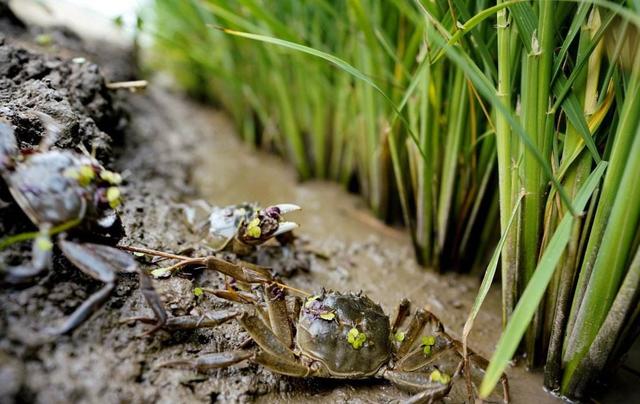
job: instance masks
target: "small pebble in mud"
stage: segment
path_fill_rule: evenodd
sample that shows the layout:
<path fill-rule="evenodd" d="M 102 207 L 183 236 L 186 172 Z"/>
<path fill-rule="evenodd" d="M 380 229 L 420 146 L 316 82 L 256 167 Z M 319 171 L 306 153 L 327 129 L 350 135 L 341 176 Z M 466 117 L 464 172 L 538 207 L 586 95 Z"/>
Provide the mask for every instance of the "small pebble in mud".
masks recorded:
<path fill-rule="evenodd" d="M 432 296 L 432 297 L 429 298 L 429 306 L 433 306 L 433 309 L 436 311 L 441 311 L 445 310 L 445 305 L 437 298 Z M 431 307 L 428 308 L 431 310 Z"/>
<path fill-rule="evenodd" d="M 341 265 L 335 265 L 334 270 L 338 273 L 339 279 L 339 280 L 343 281 L 347 281 L 350 277 L 349 271 Z M 353 267 L 353 264 L 351 264 L 351 267 Z"/>
<path fill-rule="evenodd" d="M 455 300 L 451 302 L 450 305 L 452 307 L 455 309 L 460 309 L 464 307 L 464 303 L 462 301 L 458 300 Z"/>

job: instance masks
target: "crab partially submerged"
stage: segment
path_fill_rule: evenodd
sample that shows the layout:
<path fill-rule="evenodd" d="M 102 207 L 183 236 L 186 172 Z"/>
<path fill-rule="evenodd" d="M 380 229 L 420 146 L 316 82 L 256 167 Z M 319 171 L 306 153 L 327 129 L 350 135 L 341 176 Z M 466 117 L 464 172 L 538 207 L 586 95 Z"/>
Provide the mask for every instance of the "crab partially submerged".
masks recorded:
<path fill-rule="evenodd" d="M 287 299 L 287 291 L 292 290 L 299 294 L 305 293 L 277 282 L 267 270 L 224 262 L 215 257 L 199 258 L 200 264 L 234 278 L 240 283 L 258 285 L 252 292 L 228 289 L 208 291 L 219 297 L 238 303 L 250 303 L 250 309 L 237 316 L 238 321 L 258 346 L 258 350 L 242 350 L 204 355 L 200 357 L 167 362 L 161 366 L 187 366 L 202 371 L 213 368 L 223 368 L 247 360 L 261 365 L 276 373 L 296 377 L 313 377 L 343 379 L 357 379 L 378 378 L 389 380 L 400 388 L 414 393 L 407 402 L 432 402 L 447 397 L 456 381 L 467 386 L 467 396 L 471 401 L 477 396 L 475 386 L 487 365 L 486 359 L 468 350 L 466 361 L 461 343 L 448 335 L 435 315 L 423 309 L 417 310 L 406 329 L 400 330 L 409 315 L 410 303 L 406 299 L 401 302 L 392 322 L 379 305 L 361 293 L 342 293 L 324 290 L 318 295 Z M 509 402 L 508 379 L 502 375 L 502 401 Z M 192 328 L 196 320 L 179 319 L 191 326 L 174 328 Z M 236 316 L 225 316 L 224 322 Z"/>
<path fill-rule="evenodd" d="M 38 114 L 48 131 L 39 150 L 22 150 L 18 148 L 12 125 L 0 119 L 0 176 L 6 183 L 10 193 L 16 203 L 39 230 L 32 245 L 32 258 L 30 262 L 0 270 L 0 280 L 10 284 L 15 284 L 30 281 L 51 267 L 54 236 L 61 251 L 76 267 L 86 274 L 104 283 L 103 287 L 83 303 L 54 333 L 59 334 L 68 333 L 80 325 L 107 299 L 114 287 L 118 273 L 138 273 L 143 294 L 154 311 L 158 325 L 163 325 L 166 315 L 149 279 L 145 273 L 139 270 L 135 260 L 128 254 L 108 245 L 80 241 L 79 237 L 91 237 L 96 233 L 108 234 L 119 231 L 121 225 L 115 211 L 120 201 L 120 175 L 105 169 L 91 156 L 66 150 L 47 150 L 47 144 L 51 144 L 59 131 L 58 124 L 45 114 Z"/>
<path fill-rule="evenodd" d="M 273 238 L 284 241 L 283 237 L 299 226 L 296 223 L 284 220 L 284 215 L 290 212 L 300 210 L 299 206 L 292 204 L 279 204 L 263 208 L 254 203 L 245 203 L 221 207 L 211 206 L 203 201 L 199 201 L 193 205 L 185 208 L 187 219 L 193 227 L 206 230 L 206 242 L 216 251 L 230 250 L 240 256 L 249 254 L 256 246 L 260 245 Z M 207 216 L 203 221 L 202 216 Z"/>

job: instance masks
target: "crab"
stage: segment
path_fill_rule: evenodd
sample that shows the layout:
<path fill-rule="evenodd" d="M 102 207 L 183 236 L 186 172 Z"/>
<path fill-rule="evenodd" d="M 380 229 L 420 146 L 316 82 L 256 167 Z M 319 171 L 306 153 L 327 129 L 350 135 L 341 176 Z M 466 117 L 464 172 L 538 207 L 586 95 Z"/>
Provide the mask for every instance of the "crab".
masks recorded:
<path fill-rule="evenodd" d="M 288 259 L 293 260 L 293 255 L 283 247 L 292 240 L 292 231 L 298 227 L 297 223 L 283 220 L 285 214 L 301 209 L 298 205 L 287 203 L 278 204 L 263 208 L 254 203 L 244 203 L 222 207 L 211 206 L 203 200 L 199 200 L 189 205 L 182 205 L 188 223 L 197 231 L 206 231 L 205 243 L 212 249 L 213 253 L 224 257 L 224 260 L 232 260 L 256 267 L 240 258 L 246 258 L 259 246 L 274 238 L 280 242 L 280 251 L 287 252 Z M 177 264 L 152 270 L 151 274 L 157 278 L 166 278 L 186 266 L 199 263 L 199 259 L 192 259 L 171 254 L 159 254 L 165 258 L 177 258 L 181 260 Z M 125 248 L 130 251 L 144 253 L 147 249 Z M 217 254 L 223 252 L 231 252 L 232 254 Z"/>
<path fill-rule="evenodd" d="M 433 402 L 447 397 L 456 381 L 466 386 L 469 401 L 477 397 L 476 385 L 488 364 L 487 360 L 467 348 L 465 355 L 462 343 L 450 336 L 438 318 L 426 309 L 417 309 L 406 329 L 401 329 L 410 314 L 410 301 L 403 299 L 392 322 L 379 305 L 362 293 L 327 291 L 312 295 L 278 282 L 267 269 L 220 261 L 216 256 L 195 259 L 184 257 L 185 261 L 189 260 L 233 278 L 241 284 L 255 285 L 250 291 L 233 289 L 207 290 L 216 296 L 237 303 L 249 304 L 248 308 L 237 313 L 214 317 L 220 321 L 208 321 L 215 326 L 235 318 L 257 345 L 256 350 L 239 349 L 234 351 L 209 354 L 194 358 L 173 360 L 163 363 L 160 367 L 185 366 L 201 371 L 217 368 L 225 368 L 244 361 L 249 361 L 261 365 L 275 373 L 299 378 L 366 379 L 384 379 L 413 394 L 406 402 Z M 508 378 L 502 374 L 502 401 L 509 402 Z M 169 328 L 196 328 L 197 318 L 189 319 L 182 318 L 174 322 L 186 323 L 190 326 L 173 326 Z M 287 299 L 289 290 L 297 295 Z M 146 323 L 152 319 L 136 318 Z M 501 399 L 495 391 L 491 397 Z"/>
<path fill-rule="evenodd" d="M 39 148 L 34 150 L 20 150 L 12 126 L 6 121 L 0 119 L 0 177 L 5 181 L 9 191 L 15 202 L 38 229 L 32 245 L 32 257 L 30 262 L 0 270 L 0 280 L 10 284 L 18 284 L 31 281 L 51 267 L 53 247 L 53 240 L 68 260 L 84 273 L 104 283 L 103 287 L 91 296 L 70 315 L 59 328 L 47 330 L 54 334 L 66 334 L 77 328 L 104 303 L 114 288 L 118 273 L 135 273 L 139 274 L 141 291 L 154 312 L 157 326 L 163 325 L 167 316 L 148 276 L 140 270 L 134 257 L 107 244 L 80 241 L 80 237 L 107 241 L 108 237 L 99 238 L 100 233 L 109 235 L 122 229 L 115 209 L 120 203 L 120 175 L 105 169 L 90 155 L 67 150 L 48 150 L 60 130 L 59 125 L 48 115 L 36 113 L 45 126 L 46 134 Z"/>
<path fill-rule="evenodd" d="M 290 235 L 291 231 L 298 227 L 297 223 L 283 220 L 285 214 L 301 209 L 298 205 L 286 203 L 274 205 L 263 208 L 254 203 L 243 203 L 221 207 L 211 206 L 204 201 L 199 200 L 192 205 L 184 208 L 188 221 L 194 228 L 206 230 L 206 241 L 216 252 L 229 250 L 240 256 L 248 255 L 257 246 L 263 244 L 274 237 L 285 244 L 286 240 L 285 235 Z M 204 221 L 201 216 L 207 216 Z"/>

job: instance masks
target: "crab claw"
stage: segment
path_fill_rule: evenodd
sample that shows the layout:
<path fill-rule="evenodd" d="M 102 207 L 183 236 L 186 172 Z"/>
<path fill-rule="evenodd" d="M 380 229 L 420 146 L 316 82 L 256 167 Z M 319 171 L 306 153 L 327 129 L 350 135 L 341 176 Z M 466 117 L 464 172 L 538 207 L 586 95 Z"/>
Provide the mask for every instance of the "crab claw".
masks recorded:
<path fill-rule="evenodd" d="M 280 215 L 283 215 L 294 211 L 301 210 L 301 207 L 297 205 L 293 204 L 278 204 L 269 207 L 265 209 L 266 211 L 276 209 L 278 210 Z"/>
<path fill-rule="evenodd" d="M 238 239 L 246 244 L 253 245 L 259 245 L 274 237 L 291 231 L 298 227 L 298 223 L 287 221 L 283 221 L 283 214 L 302 209 L 298 205 L 290 204 L 278 204 L 259 210 L 248 220 L 240 227 L 238 234 Z"/>
<path fill-rule="evenodd" d="M 286 221 L 288 222 L 281 222 L 278 227 L 274 234 L 273 232 L 272 238 L 273 237 L 278 236 L 278 235 L 289 232 L 299 227 L 300 226 L 296 223 L 294 222 L 290 222 Z"/>

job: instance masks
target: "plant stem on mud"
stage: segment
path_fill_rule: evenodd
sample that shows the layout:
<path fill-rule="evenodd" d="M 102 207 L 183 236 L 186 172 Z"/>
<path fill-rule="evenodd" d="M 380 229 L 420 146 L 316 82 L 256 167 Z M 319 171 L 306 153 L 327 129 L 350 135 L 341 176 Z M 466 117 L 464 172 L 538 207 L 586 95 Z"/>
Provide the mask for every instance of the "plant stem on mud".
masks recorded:
<path fill-rule="evenodd" d="M 511 132 L 509 124 L 503 114 L 496 114 L 496 146 L 498 157 L 498 168 L 499 184 L 498 189 L 500 201 L 500 213 L 501 233 L 506 235 L 505 245 L 502 250 L 501 261 L 502 295 L 502 317 L 504 326 L 510 317 L 516 302 L 518 261 L 517 252 L 517 239 L 515 231 L 506 229 L 509 218 L 509 214 L 512 210 L 513 184 L 512 180 L 514 163 L 511 140 Z M 511 49 L 512 24 L 508 9 L 501 9 L 497 15 L 497 45 L 498 67 L 498 81 L 497 94 L 505 108 L 511 108 L 511 94 L 512 90 L 511 83 L 512 60 Z M 498 5 L 504 1 L 499 0 Z"/>
<path fill-rule="evenodd" d="M 545 366 L 545 385 L 552 390 L 558 390 L 560 386 L 560 377 L 562 369 L 562 346 L 568 317 L 569 305 L 580 257 L 580 251 L 579 247 L 581 230 L 590 222 L 588 216 L 586 220 L 579 220 L 575 223 L 570 242 L 561 264 L 554 275 L 557 285 L 555 289 L 550 288 L 547 298 L 547 307 L 545 332 L 548 333 L 548 351 Z M 589 116 L 596 110 L 597 90 L 600 67 L 602 60 L 602 42 L 598 47 L 598 52 L 594 52 L 591 56 L 588 69 L 580 74 L 574 85 L 574 91 L 583 107 L 585 116 Z M 571 167 L 569 172 L 565 176 L 564 185 L 572 195 L 576 194 L 578 187 L 588 175 L 591 169 L 591 158 L 583 149 L 580 157 Z M 568 161 L 584 144 L 577 128 L 568 123 L 566 136 L 563 148 L 561 165 Z M 581 29 L 577 58 L 582 57 L 588 50 L 598 18 L 597 10 L 593 11 L 590 23 L 584 25 Z M 556 212 L 558 205 L 555 201 L 555 197 L 552 193 L 547 202 L 547 209 Z M 567 213 L 565 209 L 556 214 L 562 216 Z M 550 230 L 551 226 L 545 226 L 545 231 Z"/>

